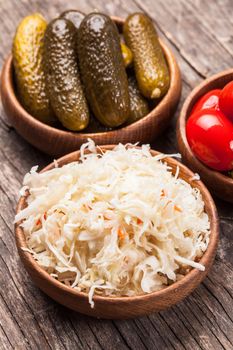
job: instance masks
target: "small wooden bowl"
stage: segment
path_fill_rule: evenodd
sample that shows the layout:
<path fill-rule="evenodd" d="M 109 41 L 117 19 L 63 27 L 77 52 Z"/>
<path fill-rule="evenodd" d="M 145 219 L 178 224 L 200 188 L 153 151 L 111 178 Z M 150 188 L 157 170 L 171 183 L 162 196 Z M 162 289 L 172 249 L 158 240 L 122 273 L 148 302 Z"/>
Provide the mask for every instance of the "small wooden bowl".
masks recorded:
<path fill-rule="evenodd" d="M 172 169 L 173 175 L 176 171 L 177 165 L 179 165 L 180 171 L 180 177 L 187 181 L 191 186 L 196 187 L 201 191 L 205 205 L 205 210 L 209 218 L 211 231 L 209 244 L 207 249 L 200 261 L 205 267 L 205 272 L 193 268 L 183 279 L 169 286 L 162 290 L 147 294 L 131 297 L 111 297 L 95 296 L 93 298 L 95 305 L 92 310 L 88 302 L 88 294 L 77 291 L 59 282 L 42 269 L 34 259 L 31 254 L 21 249 L 27 247 L 23 230 L 18 222 L 15 226 L 16 241 L 19 254 L 26 269 L 37 286 L 53 299 L 69 308 L 84 314 L 101 318 L 118 319 L 135 317 L 140 316 L 165 309 L 175 304 L 180 301 L 193 291 L 201 282 L 208 272 L 213 262 L 215 255 L 218 241 L 219 229 L 218 217 L 215 205 L 213 199 L 204 185 L 201 181 L 194 181 L 191 179 L 194 174 L 186 167 L 174 159 L 166 158 L 166 162 Z M 79 161 L 80 152 L 76 151 L 61 158 L 58 161 L 59 166 L 75 161 Z M 26 197 L 21 197 L 18 204 L 17 213 L 21 210 L 26 207 Z M 43 172 L 54 168 L 54 163 L 52 163 L 42 170 Z M 115 146 L 101 146 L 102 151 L 111 149 Z M 153 157 L 160 152 L 151 151 Z"/>
<path fill-rule="evenodd" d="M 167 126 L 172 116 L 179 101 L 181 90 L 181 80 L 179 68 L 173 54 L 169 48 L 160 40 L 162 47 L 168 63 L 171 79 L 170 87 L 167 93 L 158 105 L 146 116 L 142 119 L 130 125 L 112 131 L 93 133 L 87 133 L 83 132 L 77 133 L 59 129 L 44 124 L 33 117 L 22 107 L 17 98 L 13 81 L 13 73 L 12 54 L 8 57 L 3 67 L 1 78 L 1 92 L 3 108 L 12 125 L 22 137 L 37 148 L 46 153 L 56 157 L 60 156 L 79 149 L 80 145 L 85 142 L 90 138 L 94 140 L 96 144 L 113 144 L 130 142 L 134 143 L 139 141 L 143 143 L 148 143 L 155 139 Z M 111 17 L 122 31 L 124 20 L 116 17 Z"/>
<path fill-rule="evenodd" d="M 198 100 L 202 96 L 209 91 L 213 89 L 220 89 L 224 87 L 227 83 L 233 80 L 233 69 L 230 69 L 217 74 L 205 80 L 192 91 L 185 101 L 179 116 L 177 123 L 177 141 L 179 150 L 182 155 L 182 158 L 185 164 L 187 164 L 192 170 L 200 175 L 202 180 L 210 190 L 214 194 L 220 198 L 226 201 L 233 203 L 233 179 L 227 176 L 220 172 L 213 170 L 205 165 L 200 161 L 196 158 L 190 147 L 186 137 L 186 122 L 194 105 Z"/>

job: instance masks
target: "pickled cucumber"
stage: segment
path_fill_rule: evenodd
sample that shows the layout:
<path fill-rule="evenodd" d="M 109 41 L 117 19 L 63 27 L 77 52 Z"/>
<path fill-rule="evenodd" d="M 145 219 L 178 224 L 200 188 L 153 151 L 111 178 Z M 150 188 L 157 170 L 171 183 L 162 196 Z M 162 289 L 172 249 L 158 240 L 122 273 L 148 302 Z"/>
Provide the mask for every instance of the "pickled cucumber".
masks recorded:
<path fill-rule="evenodd" d="M 70 21 L 64 18 L 59 18 L 52 21 L 47 27 L 45 35 L 45 43 L 44 62 L 46 81 L 48 88 L 49 96 L 54 112 L 62 124 L 67 128 L 74 131 L 78 131 L 83 129 L 88 125 L 89 119 L 89 113 L 87 104 L 81 83 L 79 73 L 77 62 L 76 45 L 76 29 Z"/>
<path fill-rule="evenodd" d="M 46 88 L 44 70 L 42 64 L 42 59 L 44 47 L 43 43 L 43 39 L 47 24 L 44 18 L 39 13 L 35 13 L 24 18 L 20 23 L 17 29 L 13 42 L 13 47 L 12 51 L 13 55 L 13 61 L 16 80 L 16 87 L 20 102 L 27 111 L 36 118 L 45 123 L 51 124 L 55 119 L 54 115 L 50 106 L 49 100 Z"/>
<path fill-rule="evenodd" d="M 145 97 L 153 99 L 162 97 L 168 90 L 170 82 L 169 70 L 161 46 L 159 42 L 157 33 L 150 18 L 144 14 L 140 13 L 134 13 L 127 18 L 125 22 L 123 31 L 126 42 L 133 54 L 134 60 L 134 67 L 139 87 L 140 90 Z"/>
<path fill-rule="evenodd" d="M 142 118 L 149 113 L 149 106 L 147 101 L 144 96 L 140 93 L 137 83 L 136 78 L 132 75 L 130 75 L 128 79 L 129 88 L 130 102 L 130 116 L 127 120 L 127 125 L 132 123 Z"/>
<path fill-rule="evenodd" d="M 131 51 L 122 41 L 121 43 L 121 50 L 123 57 L 125 67 L 126 67 L 130 66 L 133 60 L 133 56 Z"/>
<path fill-rule="evenodd" d="M 85 17 L 80 26 L 78 34 L 77 45 L 80 68 L 82 80 L 84 85 L 87 98 L 96 118 L 104 125 L 110 127 L 115 127 L 119 126 L 125 122 L 129 116 L 130 112 L 130 105 L 127 78 L 121 51 L 119 34 L 115 24 L 108 16 L 100 13 L 92 13 Z"/>

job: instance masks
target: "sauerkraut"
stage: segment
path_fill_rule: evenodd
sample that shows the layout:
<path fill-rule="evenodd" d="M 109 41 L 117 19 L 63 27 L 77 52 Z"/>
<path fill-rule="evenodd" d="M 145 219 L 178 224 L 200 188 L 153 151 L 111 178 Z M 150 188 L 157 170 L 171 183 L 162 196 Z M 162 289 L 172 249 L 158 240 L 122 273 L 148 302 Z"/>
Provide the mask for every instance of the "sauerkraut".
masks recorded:
<path fill-rule="evenodd" d="M 204 204 L 199 190 L 192 187 L 179 176 L 179 166 L 174 176 L 164 159 L 168 155 L 151 156 L 149 145 L 144 145 L 140 148 L 130 145 L 120 144 L 113 149 L 100 155 L 93 141 L 89 140 L 81 149 L 81 158 L 79 162 L 75 162 L 41 173 L 37 173 L 37 167 L 33 167 L 24 179 L 21 195 L 29 191 L 27 199 L 28 206 L 16 215 L 15 222 L 21 221 L 27 241 L 27 251 L 31 253 L 40 266 L 56 279 L 77 290 L 88 293 L 90 305 L 94 306 L 93 295 L 112 296 L 132 296 L 160 290 L 180 279 L 192 268 L 204 270 L 204 266 L 198 262 L 207 248 L 209 240 L 210 226 L 208 217 L 204 210 Z"/>

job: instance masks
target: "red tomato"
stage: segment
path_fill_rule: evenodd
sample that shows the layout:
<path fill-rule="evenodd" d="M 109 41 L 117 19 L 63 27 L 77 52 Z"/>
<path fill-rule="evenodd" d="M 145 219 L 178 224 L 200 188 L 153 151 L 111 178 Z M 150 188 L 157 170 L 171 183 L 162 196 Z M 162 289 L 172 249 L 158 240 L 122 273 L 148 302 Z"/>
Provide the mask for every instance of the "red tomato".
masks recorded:
<path fill-rule="evenodd" d="M 219 97 L 222 90 L 218 89 L 216 89 L 210 91 L 201 97 L 196 103 L 193 108 L 191 112 L 191 114 L 198 111 L 199 110 L 205 109 L 209 109 L 214 108 L 214 109 L 219 110 Z"/>
<path fill-rule="evenodd" d="M 205 109 L 196 112 L 189 117 L 186 126 L 187 139 L 192 150 L 196 156 L 198 158 L 209 167 L 221 171 L 225 171 L 233 168 L 233 125 L 225 115 L 219 111 L 212 109 L 209 110 Z"/>
<path fill-rule="evenodd" d="M 229 83 L 223 88 L 219 97 L 219 107 L 222 112 L 232 121 L 233 121 L 233 81 Z"/>

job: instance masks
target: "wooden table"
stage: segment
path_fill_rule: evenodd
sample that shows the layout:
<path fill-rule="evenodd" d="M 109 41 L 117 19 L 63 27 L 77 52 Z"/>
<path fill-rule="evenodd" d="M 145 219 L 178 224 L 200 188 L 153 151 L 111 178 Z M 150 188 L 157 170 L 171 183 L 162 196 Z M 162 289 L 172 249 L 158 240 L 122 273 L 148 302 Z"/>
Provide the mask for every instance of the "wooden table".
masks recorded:
<path fill-rule="evenodd" d="M 2 110 L 0 116 L 0 162 L 1 166 L 0 181 L 0 349 L 120 349 L 178 349 L 215 349 L 233 349 L 233 214 L 232 205 L 216 200 L 221 222 L 220 242 L 216 258 L 211 273 L 194 293 L 178 305 L 164 312 L 133 320 L 115 321 L 96 320 L 73 312 L 55 303 L 32 284 L 19 259 L 14 241 L 13 222 L 18 193 L 24 174 L 36 163 L 41 167 L 51 161 L 49 157 L 39 152 L 24 141 L 9 124 Z M 126 17 L 129 12 L 144 11 L 150 15 L 156 23 L 161 36 L 172 48 L 178 60 L 182 72 L 183 82 L 183 90 L 180 107 L 189 92 L 204 78 L 233 65 L 233 11 L 232 0 L 188 0 L 141 0 L 89 1 L 73 0 L 68 1 L 54 0 L 0 0 L 0 65 L 11 49 L 12 40 L 16 26 L 22 17 L 33 12 L 38 11 L 45 15 L 47 19 L 51 19 L 64 10 L 70 8 L 77 8 L 86 12 L 98 9 L 112 15 Z M 174 117 L 172 125 L 154 145 L 157 149 L 171 153 L 176 150 Z"/>

